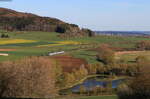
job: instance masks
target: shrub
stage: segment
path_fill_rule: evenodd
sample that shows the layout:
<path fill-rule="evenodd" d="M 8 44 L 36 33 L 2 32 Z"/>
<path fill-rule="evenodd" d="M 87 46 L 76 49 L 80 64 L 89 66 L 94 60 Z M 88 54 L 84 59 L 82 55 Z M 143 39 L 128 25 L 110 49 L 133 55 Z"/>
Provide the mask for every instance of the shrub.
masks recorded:
<path fill-rule="evenodd" d="M 148 57 L 144 56 L 139 56 L 136 58 L 136 62 L 139 64 L 142 64 L 149 61 Z"/>
<path fill-rule="evenodd" d="M 140 50 L 150 50 L 150 41 L 141 41 L 136 44 L 136 48 Z"/>
<path fill-rule="evenodd" d="M 56 32 L 61 33 L 65 33 L 68 29 L 69 31 L 70 26 L 67 24 L 60 24 L 62 25 L 58 25 L 55 31 Z"/>
<path fill-rule="evenodd" d="M 95 35 L 95 33 L 89 29 L 87 29 L 83 28 L 82 31 L 83 32 L 89 36 L 90 37 L 96 36 Z"/>
<path fill-rule="evenodd" d="M 131 96 L 132 92 L 132 91 L 126 84 L 123 84 L 119 86 L 118 89 L 118 93 L 119 99 L 133 99 L 131 98 L 133 97 L 129 98 Z"/>
<path fill-rule="evenodd" d="M 1 34 L 1 38 L 9 38 L 9 35 L 7 34 L 3 34 L 5 33 Z"/>

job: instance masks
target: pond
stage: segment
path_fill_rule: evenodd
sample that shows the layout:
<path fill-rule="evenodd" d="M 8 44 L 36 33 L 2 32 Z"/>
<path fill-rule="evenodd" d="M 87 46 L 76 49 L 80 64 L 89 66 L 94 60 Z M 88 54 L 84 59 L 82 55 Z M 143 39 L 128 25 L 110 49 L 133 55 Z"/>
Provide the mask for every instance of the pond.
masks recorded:
<path fill-rule="evenodd" d="M 109 86 L 113 88 L 117 88 L 125 79 L 121 79 L 111 80 L 107 81 L 109 80 L 103 80 L 102 76 L 100 79 L 100 77 L 96 78 L 98 77 L 93 77 L 95 78 L 90 78 L 86 80 L 81 84 L 79 84 L 75 86 L 70 89 L 72 92 L 79 92 L 80 91 L 80 87 L 83 86 L 87 91 L 91 90 L 96 87 L 101 87 L 105 88 L 105 87 Z"/>

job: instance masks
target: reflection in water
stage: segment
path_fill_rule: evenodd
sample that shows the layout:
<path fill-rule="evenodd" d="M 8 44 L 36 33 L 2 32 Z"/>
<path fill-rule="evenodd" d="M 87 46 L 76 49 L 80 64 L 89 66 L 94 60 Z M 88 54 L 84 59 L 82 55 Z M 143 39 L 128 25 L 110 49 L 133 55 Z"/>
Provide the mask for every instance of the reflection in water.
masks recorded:
<path fill-rule="evenodd" d="M 113 87 L 111 88 L 117 88 L 119 84 L 123 82 L 124 79 L 120 79 L 111 81 L 101 81 L 94 78 L 91 78 L 86 80 L 81 84 L 77 85 L 71 88 L 72 92 L 79 92 L 80 91 L 80 87 L 83 86 L 84 86 L 85 89 L 89 91 L 90 90 L 91 90 L 96 87 L 103 87 L 104 88 L 110 85 Z"/>

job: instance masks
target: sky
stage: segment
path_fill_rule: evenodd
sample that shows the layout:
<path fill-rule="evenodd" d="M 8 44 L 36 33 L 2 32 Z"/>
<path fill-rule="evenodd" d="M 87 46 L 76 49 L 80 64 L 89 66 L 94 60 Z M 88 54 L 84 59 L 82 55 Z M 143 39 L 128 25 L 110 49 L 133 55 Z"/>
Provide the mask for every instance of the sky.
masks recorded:
<path fill-rule="evenodd" d="M 69 23 L 73 23 L 78 25 L 82 28 L 88 28 L 94 30 L 105 31 L 103 30 L 114 31 L 150 31 L 150 0 L 13 0 L 10 2 L 0 2 L 0 7 L 2 7 L 11 9 L 23 12 L 26 12 L 33 13 L 38 15 L 52 17 L 57 18 Z"/>

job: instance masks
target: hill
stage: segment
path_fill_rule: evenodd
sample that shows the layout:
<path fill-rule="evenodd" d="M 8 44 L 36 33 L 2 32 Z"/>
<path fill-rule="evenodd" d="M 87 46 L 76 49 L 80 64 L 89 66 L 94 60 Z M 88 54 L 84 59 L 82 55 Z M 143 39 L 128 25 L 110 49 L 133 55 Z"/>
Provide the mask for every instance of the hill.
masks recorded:
<path fill-rule="evenodd" d="M 9 9 L 4 8 L 0 8 L 0 29 L 2 29 L 10 31 L 36 31 L 53 32 L 57 32 L 62 34 L 64 34 L 60 36 L 66 37 L 81 36 L 92 36 L 94 34 L 91 30 L 87 29 L 81 29 L 77 26 L 79 25 L 71 24 L 67 23 L 55 18 L 46 17 L 42 17 L 34 14 L 28 13 L 19 12 Z"/>

